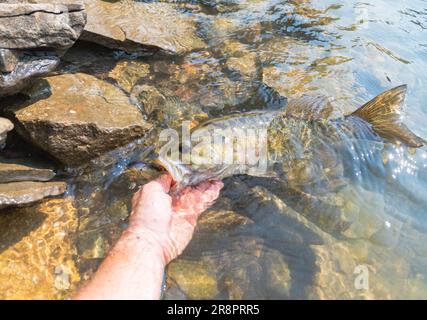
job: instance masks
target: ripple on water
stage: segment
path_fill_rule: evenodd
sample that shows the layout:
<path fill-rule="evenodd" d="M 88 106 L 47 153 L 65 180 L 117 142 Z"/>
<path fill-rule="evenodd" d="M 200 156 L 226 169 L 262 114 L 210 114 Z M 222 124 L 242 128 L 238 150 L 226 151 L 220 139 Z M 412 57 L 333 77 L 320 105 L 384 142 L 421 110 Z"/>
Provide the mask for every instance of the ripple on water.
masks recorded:
<path fill-rule="evenodd" d="M 321 183 L 306 185 L 304 174 L 311 165 L 299 161 L 289 165 L 289 181 L 243 177 L 229 178 L 218 202 L 202 215 L 193 240 L 182 256 L 168 266 L 164 299 L 308 298 L 350 299 L 427 298 L 427 202 L 427 158 L 425 148 L 414 153 L 394 146 L 375 145 L 365 142 L 339 156 L 352 158 L 352 168 L 332 164 L 329 173 L 321 172 Z M 66 55 L 60 72 L 85 72 L 112 83 L 124 90 L 143 111 L 147 119 L 160 127 L 175 126 L 182 120 L 190 120 L 194 126 L 205 119 L 251 109 L 277 109 L 286 106 L 286 100 L 308 93 L 327 96 L 334 108 L 333 117 L 348 114 L 382 91 L 404 83 L 408 84 L 406 124 L 417 134 L 427 138 L 427 128 L 422 121 L 426 116 L 427 86 L 426 2 L 421 0 L 390 2 L 384 0 L 352 1 L 335 0 L 315 1 L 184 0 L 180 1 L 161 1 L 172 5 L 197 23 L 199 35 L 207 45 L 203 48 L 178 57 L 160 56 L 140 58 L 81 43 Z M 147 141 L 112 152 L 92 163 L 90 167 L 72 173 L 73 198 L 50 200 L 34 207 L 11 210 L 0 215 L 0 298 L 63 298 L 71 295 L 78 283 L 92 274 L 126 226 L 132 192 L 159 173 L 145 163 L 145 147 L 155 143 L 155 131 Z M 359 289 L 355 284 L 358 270 L 364 267 L 369 271 L 369 290 Z"/>

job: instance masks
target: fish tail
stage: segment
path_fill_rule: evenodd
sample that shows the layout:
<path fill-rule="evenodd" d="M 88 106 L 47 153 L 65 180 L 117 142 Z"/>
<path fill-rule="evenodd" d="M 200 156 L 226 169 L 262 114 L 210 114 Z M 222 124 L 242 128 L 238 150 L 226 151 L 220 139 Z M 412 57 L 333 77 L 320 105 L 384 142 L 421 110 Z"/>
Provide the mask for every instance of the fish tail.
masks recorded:
<path fill-rule="evenodd" d="M 409 147 L 418 148 L 423 146 L 425 141 L 416 135 L 405 126 L 401 121 L 400 116 L 400 112 L 402 108 L 406 93 L 407 87 L 406 85 L 402 85 L 382 93 L 355 111 L 349 116 L 356 116 L 366 121 L 372 125 L 374 131 L 383 138 L 397 144 L 402 143 Z"/>

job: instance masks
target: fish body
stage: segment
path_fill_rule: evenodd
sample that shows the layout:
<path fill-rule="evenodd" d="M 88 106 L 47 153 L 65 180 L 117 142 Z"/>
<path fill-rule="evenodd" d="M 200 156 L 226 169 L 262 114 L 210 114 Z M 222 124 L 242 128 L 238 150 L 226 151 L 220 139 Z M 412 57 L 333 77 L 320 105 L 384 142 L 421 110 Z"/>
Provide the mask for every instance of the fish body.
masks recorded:
<path fill-rule="evenodd" d="M 328 102 L 317 97 L 304 97 L 291 101 L 284 111 L 263 111 L 234 115 L 208 121 L 192 130 L 192 142 L 184 142 L 181 146 L 181 152 L 190 152 L 190 161 L 184 162 L 182 156 L 173 159 L 167 156 L 165 152 L 159 154 L 158 163 L 172 175 L 179 188 L 197 184 L 204 180 L 221 179 L 238 174 L 245 174 L 261 177 L 279 177 L 299 183 L 310 182 L 320 178 L 325 172 L 336 171 L 338 175 L 342 173 L 342 165 L 339 154 L 344 148 L 357 150 L 358 143 L 362 141 L 387 141 L 417 148 L 423 146 L 423 140 L 415 135 L 400 122 L 399 112 L 403 103 L 407 86 L 400 86 L 378 96 L 351 114 L 339 119 L 327 119 L 332 110 Z"/>

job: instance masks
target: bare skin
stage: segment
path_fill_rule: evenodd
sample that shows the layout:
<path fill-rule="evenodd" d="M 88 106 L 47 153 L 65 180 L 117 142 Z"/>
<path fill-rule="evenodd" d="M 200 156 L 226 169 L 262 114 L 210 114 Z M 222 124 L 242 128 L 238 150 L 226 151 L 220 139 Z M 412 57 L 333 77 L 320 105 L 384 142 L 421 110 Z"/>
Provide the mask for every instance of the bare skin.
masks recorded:
<path fill-rule="evenodd" d="M 187 188 L 176 197 L 172 197 L 168 194 L 172 183 L 172 178 L 168 175 L 164 175 L 159 178 L 143 186 L 134 196 L 132 200 L 133 209 L 131 213 L 129 225 L 91 280 L 80 290 L 74 298 L 86 300 L 111 299 L 159 299 L 161 294 L 161 288 L 165 266 L 171 261 L 181 254 L 191 240 L 199 215 L 204 211 L 216 200 L 223 185 L 220 181 L 203 182 L 196 187 Z"/>

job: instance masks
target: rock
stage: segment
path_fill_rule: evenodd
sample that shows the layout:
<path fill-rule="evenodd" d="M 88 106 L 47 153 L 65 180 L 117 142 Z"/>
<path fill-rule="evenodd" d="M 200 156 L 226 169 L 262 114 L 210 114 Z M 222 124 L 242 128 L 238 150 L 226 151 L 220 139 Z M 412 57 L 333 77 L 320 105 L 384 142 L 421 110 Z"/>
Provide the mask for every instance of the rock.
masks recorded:
<path fill-rule="evenodd" d="M 122 60 L 117 63 L 114 69 L 110 71 L 108 76 L 116 80 L 119 86 L 124 90 L 129 93 L 130 93 L 135 85 L 139 79 L 147 77 L 150 73 L 150 65 L 146 63 L 142 62 L 138 60 Z"/>
<path fill-rule="evenodd" d="M 10 72 L 0 72 L 0 97 L 3 96 L 15 94 L 19 92 L 26 87 L 33 78 L 44 75 L 53 71 L 58 65 L 61 59 L 56 54 L 47 52 L 40 52 L 18 51 L 12 55 L 17 59 L 12 67 L 10 60 L 3 63 L 5 69 L 14 69 Z M 12 52 L 12 49 L 7 51 Z"/>
<path fill-rule="evenodd" d="M 165 52 L 175 54 L 180 54 L 204 47 L 203 41 L 196 35 L 197 29 L 192 18 L 186 16 L 175 10 L 171 4 L 163 3 L 144 3 L 131 0 L 115 1 L 89 0 L 29 0 L 33 2 L 42 3 L 42 2 L 59 3 L 63 2 L 70 3 L 83 3 L 88 14 L 88 22 L 82 35 L 81 39 L 93 42 L 114 49 L 120 49 L 130 53 L 144 54 L 150 51 L 161 49 Z"/>
<path fill-rule="evenodd" d="M 350 222 L 350 226 L 343 233 L 346 237 L 360 239 L 368 239 L 384 228 L 386 222 L 392 218 L 386 216 L 384 208 L 385 204 L 383 195 L 375 192 L 369 191 L 363 188 L 349 185 L 345 187 L 336 194 L 338 198 L 342 199 L 343 204 L 342 219 Z"/>
<path fill-rule="evenodd" d="M 131 96 L 136 103 L 140 104 L 143 109 L 145 114 L 149 117 L 149 120 L 158 124 L 163 127 L 176 128 L 180 128 L 183 121 L 190 121 L 190 126 L 191 128 L 195 126 L 200 122 L 207 119 L 208 115 L 197 105 L 193 103 L 189 103 L 176 96 L 170 96 L 166 94 L 168 90 L 160 90 L 153 86 L 147 85 L 136 85 L 132 91 Z"/>
<path fill-rule="evenodd" d="M 65 182 L 14 182 L 8 183 L 0 184 L 0 208 L 11 206 L 16 206 L 28 204 L 35 202 L 47 197 L 60 195 L 64 193 L 67 186 Z"/>
<path fill-rule="evenodd" d="M 15 66 L 18 62 L 18 58 L 15 52 L 11 50 L 7 49 L 0 49 L 0 72 L 11 72 L 13 71 Z"/>
<path fill-rule="evenodd" d="M 204 232 L 208 232 L 215 233 L 221 232 L 222 233 L 228 230 L 233 230 L 238 227 L 248 225 L 253 223 L 253 221 L 245 216 L 240 215 L 233 211 L 229 210 L 218 210 L 210 209 L 201 216 L 198 222 L 198 229 Z"/>
<path fill-rule="evenodd" d="M 285 257 L 275 250 L 271 250 L 264 253 L 263 260 L 265 265 L 266 273 L 266 285 L 269 290 L 270 294 L 270 299 L 288 299 L 291 297 L 290 292 L 292 282 L 289 267 L 285 260 Z"/>
<path fill-rule="evenodd" d="M 22 136 L 66 165 L 78 165 L 85 161 L 89 160 L 117 147 L 124 145 L 144 135 L 150 127 L 144 120 L 142 115 L 138 109 L 130 103 L 128 97 L 119 89 L 108 83 L 86 74 L 77 73 L 56 76 L 45 79 L 45 84 L 50 86 L 51 95 L 46 99 L 35 101 L 30 100 L 24 107 L 18 106 L 13 106 L 7 109 L 15 119 L 18 125 L 18 131 Z"/>
<path fill-rule="evenodd" d="M 45 166 L 33 163 L 27 159 L 6 159 L 0 156 L 0 183 L 14 182 L 25 181 L 47 181 L 52 179 L 56 175 L 52 168 Z"/>
<path fill-rule="evenodd" d="M 0 299 L 64 299 L 70 297 L 76 288 L 80 278 L 75 259 L 77 253 L 74 243 L 78 220 L 77 213 L 71 198 L 64 199 L 51 199 L 30 207 L 8 209 L 6 214 L 0 214 Z"/>
<path fill-rule="evenodd" d="M 206 261 L 194 261 L 181 259 L 177 259 L 168 265 L 167 271 L 168 285 L 170 288 L 173 284 L 177 284 L 180 289 L 184 292 L 189 299 L 214 299 L 218 294 L 217 280 L 213 266 Z"/>
<path fill-rule="evenodd" d="M 83 6 L 78 4 L 64 5 L 66 4 L 34 4 L 23 3 L 19 4 L 0 4 L 0 17 L 3 21 L 0 25 L 0 47 L 11 49 L 39 49 L 43 48 L 59 50 L 65 50 L 72 46 L 79 37 L 86 23 L 86 15 Z"/>
<path fill-rule="evenodd" d="M 46 74 L 54 70 L 59 63 L 59 58 L 79 37 L 86 23 L 86 14 L 82 5 L 76 4 L 65 5 L 61 4 L 36 4 L 22 3 L 8 4 L 0 3 L 0 17 L 2 21 L 0 28 L 0 96 L 11 95 L 19 92 L 27 85 L 30 79 Z"/>
<path fill-rule="evenodd" d="M 227 60 L 226 66 L 230 71 L 235 72 L 239 74 L 243 77 L 248 78 L 251 80 L 256 78 L 258 73 L 257 64 L 257 54 L 253 52 L 249 52 L 239 57 L 232 57 Z"/>
<path fill-rule="evenodd" d="M 13 129 L 14 128 L 13 123 L 9 120 L 5 118 L 1 118 L 0 116 L 0 149 L 5 144 L 7 136 L 7 133 Z"/>
<path fill-rule="evenodd" d="M 111 48 L 117 48 L 129 52 L 145 52 L 147 48 L 154 47 L 159 48 L 169 53 L 180 54 L 204 47 L 202 40 L 196 36 L 196 28 L 191 18 L 184 16 L 169 5 L 164 3 L 145 3 L 129 1 L 121 1 L 113 3 L 104 1 L 100 1 L 86 0 L 85 4 L 89 14 L 88 24 L 82 36 L 84 40 L 92 41 Z"/>
<path fill-rule="evenodd" d="M 158 91 L 156 87 L 148 85 L 138 85 L 133 88 L 131 95 L 133 99 L 142 105 L 145 114 L 149 116 L 160 107 L 162 107 L 166 104 L 166 100 L 165 96 Z"/>

